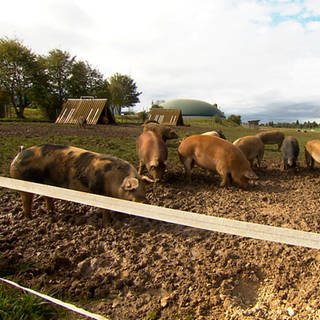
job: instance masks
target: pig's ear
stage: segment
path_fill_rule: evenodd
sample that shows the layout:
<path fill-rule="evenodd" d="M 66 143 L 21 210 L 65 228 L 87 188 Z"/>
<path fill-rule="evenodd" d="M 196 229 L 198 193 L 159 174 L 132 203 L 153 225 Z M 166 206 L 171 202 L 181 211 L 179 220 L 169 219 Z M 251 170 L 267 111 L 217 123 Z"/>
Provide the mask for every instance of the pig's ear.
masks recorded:
<path fill-rule="evenodd" d="M 139 184 L 139 180 L 137 178 L 131 177 L 125 177 L 123 181 L 121 187 L 122 188 L 127 191 L 134 190 L 138 188 Z"/>
<path fill-rule="evenodd" d="M 258 177 L 253 171 L 249 170 L 245 172 L 244 175 L 245 177 L 251 180 L 255 180 L 259 178 Z"/>

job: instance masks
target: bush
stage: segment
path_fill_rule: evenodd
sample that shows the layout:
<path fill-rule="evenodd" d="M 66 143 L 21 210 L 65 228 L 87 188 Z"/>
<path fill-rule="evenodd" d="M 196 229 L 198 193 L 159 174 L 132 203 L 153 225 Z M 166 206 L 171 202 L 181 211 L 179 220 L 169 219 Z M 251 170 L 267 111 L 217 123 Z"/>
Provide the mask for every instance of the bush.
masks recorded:
<path fill-rule="evenodd" d="M 221 117 L 218 115 L 214 115 L 213 118 L 213 122 L 217 124 L 222 124 L 222 122 L 223 122 Z"/>
<path fill-rule="evenodd" d="M 227 119 L 228 121 L 233 122 L 236 124 L 240 125 L 241 123 L 241 116 L 239 115 L 235 115 L 234 114 L 230 115 Z"/>

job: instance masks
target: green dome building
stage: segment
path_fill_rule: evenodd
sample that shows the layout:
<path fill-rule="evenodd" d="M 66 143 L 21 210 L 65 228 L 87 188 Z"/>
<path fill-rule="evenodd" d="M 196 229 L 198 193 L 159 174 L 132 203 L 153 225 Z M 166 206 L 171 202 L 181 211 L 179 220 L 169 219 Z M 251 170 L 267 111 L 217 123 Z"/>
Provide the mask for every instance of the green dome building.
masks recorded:
<path fill-rule="evenodd" d="M 172 99 L 174 100 L 169 100 L 163 103 L 161 103 L 161 107 L 165 108 L 166 109 L 180 109 L 182 113 L 182 116 L 191 117 L 211 117 L 215 115 L 217 115 L 224 118 L 224 114 L 218 108 L 216 104 L 210 104 L 206 102 L 200 100 L 188 99 Z"/>

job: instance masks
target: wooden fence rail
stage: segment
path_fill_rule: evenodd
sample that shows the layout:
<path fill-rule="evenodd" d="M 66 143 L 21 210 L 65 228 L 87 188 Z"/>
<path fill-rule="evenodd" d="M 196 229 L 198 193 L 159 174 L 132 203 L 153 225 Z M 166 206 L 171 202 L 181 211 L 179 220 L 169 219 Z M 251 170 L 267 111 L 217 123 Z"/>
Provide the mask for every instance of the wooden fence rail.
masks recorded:
<path fill-rule="evenodd" d="M 287 228 L 277 227 L 253 223 L 194 213 L 128 201 L 104 196 L 67 189 L 46 185 L 8 178 L 4 177 L 0 177 L 0 187 L 8 188 L 20 191 L 24 191 L 59 199 L 111 210 L 137 216 L 186 226 L 251 238 L 316 249 L 320 249 L 320 234 L 318 233 L 301 231 Z"/>

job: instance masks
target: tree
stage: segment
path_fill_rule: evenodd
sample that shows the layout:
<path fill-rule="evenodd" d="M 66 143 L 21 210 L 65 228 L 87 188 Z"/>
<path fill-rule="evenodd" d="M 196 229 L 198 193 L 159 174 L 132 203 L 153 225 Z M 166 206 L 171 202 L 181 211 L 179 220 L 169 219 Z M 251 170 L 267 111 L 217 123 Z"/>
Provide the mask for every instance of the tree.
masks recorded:
<path fill-rule="evenodd" d="M 88 73 L 87 67 L 85 63 L 81 61 L 74 63 L 71 68 L 70 84 L 70 89 L 69 96 L 75 98 L 79 98 L 80 96 L 84 96 L 89 95 L 87 91 Z"/>
<path fill-rule="evenodd" d="M 235 115 L 234 114 L 230 115 L 227 119 L 227 120 L 235 123 L 236 124 L 240 125 L 241 123 L 241 116 L 239 115 Z"/>
<path fill-rule="evenodd" d="M 78 61 L 73 63 L 71 73 L 69 84 L 70 89 L 69 90 L 69 96 L 77 98 L 81 96 L 94 96 L 101 95 L 103 91 L 107 91 L 107 86 L 103 79 L 103 75 L 97 70 L 91 67 L 88 62 Z M 104 93 L 107 95 L 107 92 Z"/>
<path fill-rule="evenodd" d="M 3 37 L 0 41 L 0 87 L 3 87 L 5 91 L 9 94 L 11 102 L 18 118 L 24 118 L 24 109 L 44 93 L 45 81 L 45 75 L 37 56 L 33 53 L 18 40 L 11 40 Z"/>
<path fill-rule="evenodd" d="M 66 101 L 69 95 L 70 83 L 70 79 L 72 76 L 72 70 L 74 62 L 76 57 L 71 57 L 69 53 L 58 49 L 54 49 L 49 52 L 48 56 L 43 58 L 43 62 L 48 76 L 49 87 L 49 91 L 58 98 L 59 104 L 62 105 L 62 103 Z"/>
<path fill-rule="evenodd" d="M 98 70 L 91 67 L 88 62 L 77 61 L 75 56 L 72 57 L 68 52 L 55 49 L 50 51 L 47 56 L 42 57 L 42 63 L 46 71 L 48 78 L 48 85 L 49 97 L 45 103 L 44 101 L 46 112 L 50 119 L 55 119 L 57 115 L 60 111 L 63 104 L 68 98 L 78 98 L 82 96 L 91 96 L 109 99 L 108 82 L 104 80 L 102 75 Z"/>
<path fill-rule="evenodd" d="M 99 86 L 95 88 L 95 96 L 98 98 L 107 98 L 108 100 L 109 105 L 110 103 L 111 98 L 110 89 L 110 85 L 107 79 L 104 79 L 102 82 L 100 88 Z"/>
<path fill-rule="evenodd" d="M 140 102 L 139 95 L 142 93 L 137 91 L 137 86 L 135 82 L 128 76 L 117 73 L 110 77 L 109 84 L 109 88 L 111 101 L 110 105 L 113 113 L 121 114 L 121 109 L 124 107 L 133 107 L 136 103 Z"/>
<path fill-rule="evenodd" d="M 9 102 L 10 101 L 10 97 L 6 90 L 0 88 L 0 118 L 6 116 L 6 106 Z"/>

